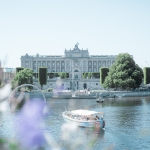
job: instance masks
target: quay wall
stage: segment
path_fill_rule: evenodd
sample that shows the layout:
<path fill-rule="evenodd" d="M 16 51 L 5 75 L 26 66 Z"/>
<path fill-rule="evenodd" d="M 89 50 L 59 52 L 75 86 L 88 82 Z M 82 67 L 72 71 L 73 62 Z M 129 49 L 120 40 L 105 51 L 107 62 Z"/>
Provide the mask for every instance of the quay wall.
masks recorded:
<path fill-rule="evenodd" d="M 146 96 L 150 96 L 150 91 L 104 91 L 100 92 L 95 92 L 97 96 L 98 95 L 99 95 L 103 97 L 137 97 L 141 96 L 139 97 Z"/>
<path fill-rule="evenodd" d="M 79 99 L 91 99 L 89 98 L 94 99 L 99 97 L 108 98 L 123 97 L 135 97 L 150 96 L 150 91 L 96 91 L 94 92 L 90 92 L 90 95 L 86 94 L 82 94 L 82 95 L 78 93 L 76 93 L 74 98 Z M 72 92 L 67 92 L 69 93 L 63 92 L 57 94 L 59 95 L 55 95 L 55 93 L 51 92 L 42 92 L 46 99 L 47 98 L 58 98 L 56 97 L 64 99 L 73 98 L 72 96 Z M 27 92 L 26 94 L 30 94 L 31 97 L 39 97 L 43 95 L 40 93 L 29 92 L 29 93 Z M 20 93 L 16 94 L 19 95 L 19 94 Z"/>

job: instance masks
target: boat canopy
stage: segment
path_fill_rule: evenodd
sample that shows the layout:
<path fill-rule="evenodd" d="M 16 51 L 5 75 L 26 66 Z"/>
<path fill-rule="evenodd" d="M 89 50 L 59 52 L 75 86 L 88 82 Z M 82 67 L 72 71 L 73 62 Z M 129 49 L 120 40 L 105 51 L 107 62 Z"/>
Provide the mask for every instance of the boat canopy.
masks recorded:
<path fill-rule="evenodd" d="M 71 111 L 72 114 L 86 116 L 86 115 L 89 116 L 87 115 L 99 114 L 103 115 L 103 113 L 101 112 L 92 111 L 86 110 L 80 110 L 82 109 L 78 110 Z"/>

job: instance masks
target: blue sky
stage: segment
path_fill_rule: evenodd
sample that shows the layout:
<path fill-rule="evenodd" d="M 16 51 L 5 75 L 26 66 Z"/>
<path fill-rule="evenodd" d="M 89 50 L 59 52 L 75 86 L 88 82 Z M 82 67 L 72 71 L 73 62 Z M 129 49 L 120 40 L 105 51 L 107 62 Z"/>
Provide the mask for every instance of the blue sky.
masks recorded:
<path fill-rule="evenodd" d="M 68 49 L 73 48 L 76 43 L 79 42 L 79 48 L 87 49 L 88 48 L 90 55 L 116 55 L 127 52 L 133 56 L 136 63 L 141 67 L 145 67 L 150 66 L 150 4 L 150 0 L 0 0 L 0 57 L 3 67 L 9 67 L 13 68 L 21 66 L 20 56 L 25 54 L 34 55 L 38 54 L 43 55 L 63 55 L 65 48 Z"/>

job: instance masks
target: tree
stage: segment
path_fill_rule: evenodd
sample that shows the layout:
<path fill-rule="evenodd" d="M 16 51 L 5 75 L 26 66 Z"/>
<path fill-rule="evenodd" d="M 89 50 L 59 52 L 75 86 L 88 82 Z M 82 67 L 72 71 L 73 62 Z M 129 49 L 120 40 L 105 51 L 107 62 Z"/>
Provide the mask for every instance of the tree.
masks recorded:
<path fill-rule="evenodd" d="M 31 69 L 25 68 L 24 69 L 19 71 L 20 72 L 17 72 L 12 82 L 12 87 L 14 90 L 14 88 L 23 84 L 33 84 L 33 71 Z"/>
<path fill-rule="evenodd" d="M 100 68 L 100 84 L 102 85 L 104 83 L 105 79 L 108 74 L 109 70 L 109 68 L 103 67 L 104 68 Z"/>
<path fill-rule="evenodd" d="M 88 75 L 88 72 L 83 72 L 82 74 L 82 78 L 85 79 L 87 79 Z"/>
<path fill-rule="evenodd" d="M 92 72 L 88 72 L 88 78 L 89 80 L 92 76 L 93 78 L 93 73 Z"/>
<path fill-rule="evenodd" d="M 137 65 L 131 56 L 127 53 L 121 53 L 116 57 L 116 61 L 115 62 L 110 69 L 108 75 L 105 79 L 104 84 L 103 82 L 103 87 L 114 88 L 119 88 L 128 90 L 137 88 L 141 85 L 143 77 L 143 72 L 141 68 Z"/>
<path fill-rule="evenodd" d="M 42 67 L 40 68 L 39 69 L 39 75 L 38 80 L 39 78 L 39 83 L 41 86 L 41 90 L 44 84 L 45 86 L 47 83 L 47 68 L 46 67 Z"/>
<path fill-rule="evenodd" d="M 92 74 L 94 78 L 100 78 L 100 72 L 93 72 L 93 74 Z"/>
<path fill-rule="evenodd" d="M 16 73 L 24 69 L 23 67 L 16 67 Z"/>
<path fill-rule="evenodd" d="M 144 84 L 149 84 L 150 82 L 150 67 L 145 67 L 144 69 L 143 67 L 144 75 Z"/>
<path fill-rule="evenodd" d="M 82 74 L 82 78 L 85 79 L 87 79 L 87 76 L 89 78 L 93 77 L 96 78 L 100 78 L 100 73 L 98 72 L 83 72 Z"/>

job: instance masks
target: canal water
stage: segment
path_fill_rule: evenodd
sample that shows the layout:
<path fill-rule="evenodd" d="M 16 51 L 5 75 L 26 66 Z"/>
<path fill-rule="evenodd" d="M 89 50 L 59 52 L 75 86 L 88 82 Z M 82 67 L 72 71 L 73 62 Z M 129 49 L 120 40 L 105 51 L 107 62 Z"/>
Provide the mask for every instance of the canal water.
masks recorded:
<path fill-rule="evenodd" d="M 54 147 L 64 150 L 150 150 L 150 97 L 134 97 L 130 98 L 127 98 L 123 98 L 107 99 L 102 103 L 97 103 L 95 99 L 62 99 L 58 100 L 47 99 L 47 103 L 50 113 L 45 117 L 44 122 L 44 126 L 43 130 L 49 138 Z M 104 116 L 106 124 L 105 130 L 99 130 L 91 128 L 83 128 L 79 127 L 77 128 L 70 124 L 66 124 L 62 117 L 62 112 L 66 110 L 73 110 L 75 109 L 87 109 L 102 112 L 104 112 Z M 9 112 L 9 118 L 7 113 L 3 113 L 5 114 L 0 114 L 0 119 L 4 121 L 0 123 L 0 136 L 11 136 L 14 134 L 14 130 L 12 128 L 11 114 Z M 44 149 L 49 150 L 49 145 Z"/>

